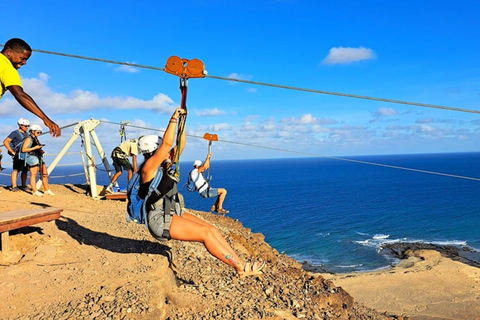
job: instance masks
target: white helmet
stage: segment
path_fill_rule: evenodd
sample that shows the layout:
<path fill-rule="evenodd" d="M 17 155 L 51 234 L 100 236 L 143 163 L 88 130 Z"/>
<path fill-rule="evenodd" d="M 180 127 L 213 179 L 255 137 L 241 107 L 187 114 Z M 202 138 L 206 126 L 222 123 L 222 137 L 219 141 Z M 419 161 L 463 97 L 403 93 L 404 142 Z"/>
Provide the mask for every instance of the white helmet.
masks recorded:
<path fill-rule="evenodd" d="M 30 131 L 43 131 L 42 127 L 41 126 L 37 124 L 33 124 L 30 128 Z"/>
<path fill-rule="evenodd" d="M 195 160 L 193 164 L 194 167 L 201 166 L 202 165 L 202 161 L 200 160 Z"/>
<path fill-rule="evenodd" d="M 30 125 L 30 123 L 28 119 L 24 118 L 20 118 L 17 123 L 19 125 L 26 125 L 26 126 Z"/>
<path fill-rule="evenodd" d="M 146 154 L 150 153 L 154 151 L 161 145 L 162 141 L 162 137 L 155 135 L 147 135 L 139 138 L 138 143 L 138 148 L 140 153 L 142 154 Z"/>

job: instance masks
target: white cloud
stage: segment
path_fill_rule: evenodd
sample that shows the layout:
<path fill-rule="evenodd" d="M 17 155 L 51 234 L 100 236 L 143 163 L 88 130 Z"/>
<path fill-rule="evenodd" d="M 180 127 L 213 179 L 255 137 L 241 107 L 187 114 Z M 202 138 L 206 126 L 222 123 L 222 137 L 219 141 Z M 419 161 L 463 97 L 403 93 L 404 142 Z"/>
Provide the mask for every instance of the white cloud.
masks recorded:
<path fill-rule="evenodd" d="M 232 73 L 228 75 L 228 78 L 236 79 L 241 80 L 251 80 L 253 77 L 254 76 L 241 74 L 236 73 Z M 238 82 L 234 81 L 230 81 L 229 84 L 235 84 Z M 253 92 L 251 91 L 250 91 L 248 92 Z"/>
<path fill-rule="evenodd" d="M 164 94 L 160 93 L 155 96 L 150 100 L 144 100 L 132 97 L 99 97 L 96 93 L 82 90 L 75 90 L 68 94 L 54 92 L 48 85 L 48 75 L 44 73 L 40 73 L 38 78 L 26 78 L 22 79 L 23 85 L 26 92 L 32 96 L 40 107 L 49 114 L 67 114 L 78 113 L 95 109 L 143 109 L 150 110 L 161 113 L 169 113 L 173 111 L 176 105 L 171 98 Z M 7 114 L 6 111 L 11 110 L 22 109 L 14 99 L 8 99 L 2 100 L 0 104 L 0 114 Z"/>
<path fill-rule="evenodd" d="M 227 123 L 221 123 L 217 124 L 214 124 L 209 126 L 210 130 L 215 132 L 220 131 L 226 131 L 231 129 L 231 126 Z"/>
<path fill-rule="evenodd" d="M 358 61 L 375 59 L 376 57 L 375 53 L 371 49 L 362 47 L 357 48 L 345 47 L 334 47 L 331 48 L 327 57 L 323 59 L 322 64 L 334 65 L 335 64 L 347 64 Z"/>
<path fill-rule="evenodd" d="M 272 131 L 276 130 L 276 126 L 275 123 L 267 122 L 269 123 L 266 123 L 260 128 L 264 131 Z"/>
<path fill-rule="evenodd" d="M 301 116 L 299 122 L 301 124 L 313 124 L 317 122 L 317 119 L 311 114 L 305 114 Z"/>
<path fill-rule="evenodd" d="M 196 110 L 194 111 L 196 115 L 202 117 L 206 116 L 210 116 L 225 115 L 226 113 L 226 112 L 217 108 L 213 108 L 215 109 L 210 109 Z"/>
<path fill-rule="evenodd" d="M 380 108 L 373 114 L 378 117 L 384 116 L 388 116 L 397 115 L 398 113 L 397 111 L 392 108 Z"/>
<path fill-rule="evenodd" d="M 121 72 L 132 73 L 137 73 L 139 72 L 139 68 L 131 66 L 126 65 L 122 65 L 118 67 L 114 70 Z"/>
<path fill-rule="evenodd" d="M 256 130 L 256 126 L 250 122 L 246 122 L 242 127 L 242 131 L 252 131 Z"/>
<path fill-rule="evenodd" d="M 435 122 L 433 118 L 427 118 L 423 119 L 420 119 L 416 120 L 416 123 L 421 124 L 431 123 Z"/>

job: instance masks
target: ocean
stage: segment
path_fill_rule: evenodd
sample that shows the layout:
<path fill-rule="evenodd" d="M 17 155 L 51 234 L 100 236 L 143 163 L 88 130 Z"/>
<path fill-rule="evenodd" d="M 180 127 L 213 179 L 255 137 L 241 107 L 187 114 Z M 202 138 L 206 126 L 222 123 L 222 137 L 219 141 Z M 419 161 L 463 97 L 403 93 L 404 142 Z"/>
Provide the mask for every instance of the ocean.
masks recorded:
<path fill-rule="evenodd" d="M 380 252 L 382 244 L 400 242 L 424 242 L 439 245 L 451 245 L 470 248 L 480 255 L 480 181 L 461 178 L 328 158 L 317 157 L 280 159 L 212 161 L 211 186 L 227 188 L 228 192 L 224 207 L 230 211 L 229 216 L 240 221 L 254 232 L 262 233 L 271 246 L 299 261 L 334 272 L 366 271 L 387 267 L 396 261 Z M 449 153 L 445 154 L 426 154 L 344 157 L 353 160 L 448 174 L 480 179 L 480 153 Z M 180 190 L 184 195 L 187 208 L 208 211 L 213 203 L 213 199 L 203 199 L 196 193 L 189 193 L 183 186 L 192 167 L 192 162 L 181 162 L 181 177 Z M 85 183 L 85 176 L 53 178 L 58 175 L 83 172 L 83 167 L 57 167 L 51 175 L 50 184 Z M 109 180 L 106 173 L 98 169 L 97 176 L 98 183 L 107 185 Z M 126 173 L 120 177 L 120 187 L 126 187 Z M 9 185 L 8 177 L 1 175 L 0 182 L 4 185 Z"/>

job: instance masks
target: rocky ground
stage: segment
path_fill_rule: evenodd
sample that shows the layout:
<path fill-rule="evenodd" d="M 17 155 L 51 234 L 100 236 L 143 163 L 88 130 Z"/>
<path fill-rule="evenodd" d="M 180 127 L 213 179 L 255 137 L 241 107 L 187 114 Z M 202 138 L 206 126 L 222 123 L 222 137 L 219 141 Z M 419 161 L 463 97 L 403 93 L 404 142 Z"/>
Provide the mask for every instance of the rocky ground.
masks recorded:
<path fill-rule="evenodd" d="M 262 235 L 253 233 L 236 220 L 203 212 L 188 210 L 217 226 L 241 257 L 246 259 L 261 258 L 267 262 L 263 275 L 243 278 L 238 277 L 231 268 L 212 257 L 201 244 L 175 241 L 156 242 L 143 226 L 126 222 L 125 202 L 117 200 L 92 200 L 81 185 L 52 185 L 55 196 L 34 197 L 27 192 L 13 192 L 0 188 L 0 212 L 19 209 L 46 207 L 63 207 L 62 218 L 55 222 L 54 234 L 49 234 L 48 222 L 10 232 L 10 251 L 0 254 L 0 296 L 1 319 L 407 319 L 407 317 L 389 315 L 386 311 L 380 313 L 356 302 L 352 296 L 329 280 L 304 271 L 298 262 L 278 252 L 266 243 Z"/>

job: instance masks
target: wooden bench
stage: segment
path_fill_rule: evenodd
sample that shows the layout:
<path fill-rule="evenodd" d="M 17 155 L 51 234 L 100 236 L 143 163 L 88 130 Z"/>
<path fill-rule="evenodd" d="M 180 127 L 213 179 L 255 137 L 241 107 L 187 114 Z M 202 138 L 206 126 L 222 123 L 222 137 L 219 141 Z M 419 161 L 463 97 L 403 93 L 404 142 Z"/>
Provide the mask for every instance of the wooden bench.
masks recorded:
<path fill-rule="evenodd" d="M 0 251 L 8 251 L 9 245 L 9 231 L 44 222 L 50 222 L 51 234 L 54 235 L 55 229 L 54 220 L 59 219 L 60 217 L 60 213 L 64 210 L 59 208 L 47 208 L 43 209 L 23 209 L 4 212 L 0 212 L 0 222 L 1 244 Z"/>

